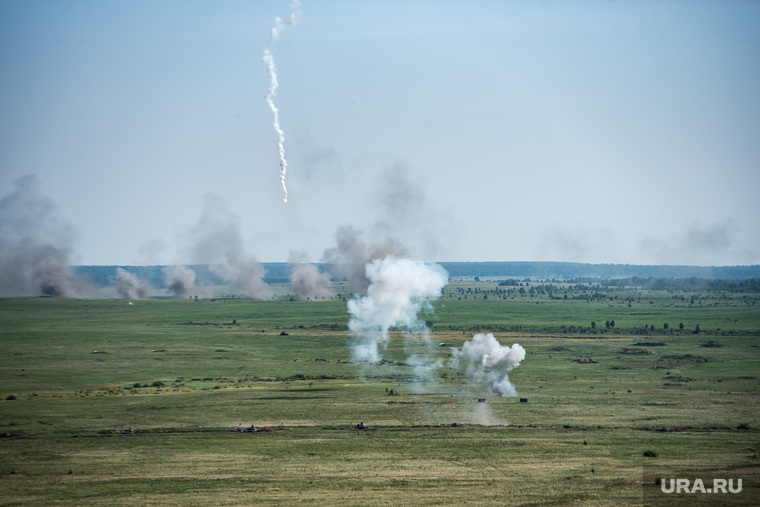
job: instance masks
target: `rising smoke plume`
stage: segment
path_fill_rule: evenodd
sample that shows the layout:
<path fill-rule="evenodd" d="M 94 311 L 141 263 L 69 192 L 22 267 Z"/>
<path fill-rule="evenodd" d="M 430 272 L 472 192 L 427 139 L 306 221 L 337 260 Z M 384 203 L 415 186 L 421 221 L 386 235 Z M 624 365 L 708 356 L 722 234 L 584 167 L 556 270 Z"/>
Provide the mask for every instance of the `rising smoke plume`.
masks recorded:
<path fill-rule="evenodd" d="M 176 266 L 166 269 L 166 286 L 169 291 L 177 297 L 185 297 L 197 295 L 197 288 L 195 285 L 195 279 L 196 275 L 193 270 L 184 266 Z"/>
<path fill-rule="evenodd" d="M 71 243 L 74 234 L 71 226 L 59 220 L 52 200 L 42 195 L 36 177 L 28 175 L 16 181 L 14 190 L 0 200 L 0 296 L 29 296 L 40 295 L 74 297 L 93 295 L 94 291 L 90 285 L 75 276 L 70 267 Z"/>
<path fill-rule="evenodd" d="M 122 298 L 129 299 L 142 299 L 148 296 L 149 286 L 147 281 L 119 267 L 116 269 L 115 282 L 115 287 L 117 292 Z"/>
<path fill-rule="evenodd" d="M 222 197 L 215 194 L 207 194 L 205 198 L 201 214 L 197 222 L 189 232 L 187 238 L 190 244 L 189 248 L 194 264 L 211 264 L 214 272 L 221 277 L 233 292 L 257 299 L 269 299 L 272 294 L 271 288 L 263 279 L 266 273 L 264 268 L 259 262 L 245 254 L 240 226 L 235 216 L 228 211 Z M 185 272 L 183 277 L 176 278 L 177 287 L 181 289 L 189 276 Z M 194 276 L 190 286 L 194 286 Z"/>
<path fill-rule="evenodd" d="M 393 256 L 388 256 L 381 259 L 376 259 L 366 264 L 366 276 L 370 283 L 368 287 L 366 296 L 358 296 L 348 302 L 348 310 L 351 316 L 348 327 L 355 340 L 352 346 L 352 358 L 356 361 L 378 362 L 381 358 L 380 349 L 386 347 L 389 340 L 389 332 L 392 327 L 412 332 L 423 332 L 426 328 L 425 323 L 417 317 L 421 310 L 430 308 L 430 302 L 441 295 L 442 290 L 448 279 L 448 274 L 441 266 Z"/>
<path fill-rule="evenodd" d="M 326 273 L 321 273 L 319 269 L 316 265 L 306 262 L 306 254 L 303 253 L 291 252 L 289 262 L 292 266 L 290 278 L 290 283 L 297 296 L 302 300 L 308 300 L 332 298 L 335 294 L 328 288 L 330 281 L 330 276 Z"/>
<path fill-rule="evenodd" d="M 227 284 L 234 293 L 246 295 L 254 299 L 268 299 L 272 297 L 272 292 L 271 288 L 263 279 L 266 273 L 266 271 L 262 264 L 252 258 L 246 258 L 241 247 L 231 247 L 225 254 L 225 260 L 221 268 L 221 271 Z"/>
<path fill-rule="evenodd" d="M 435 257 L 440 250 L 440 237 L 441 225 L 445 224 L 448 235 L 457 233 L 454 221 L 447 210 L 438 208 L 428 197 L 429 187 L 419 175 L 415 175 L 413 168 L 400 161 L 382 170 L 382 178 L 377 184 L 378 209 L 383 211 L 375 226 L 379 230 L 386 228 L 393 231 L 394 236 L 413 248 L 416 255 L 422 255 L 426 257 Z"/>
<path fill-rule="evenodd" d="M 323 255 L 323 260 L 334 279 L 343 279 L 349 282 L 354 292 L 358 294 L 366 294 L 370 281 L 367 275 L 366 268 L 367 264 L 374 260 L 383 258 L 390 255 L 399 257 L 407 256 L 407 251 L 393 239 L 389 237 L 379 243 L 367 244 L 361 237 L 361 233 L 350 225 L 340 226 L 336 233 L 336 246 L 326 249 Z"/>
<path fill-rule="evenodd" d="M 500 345 L 493 335 L 494 334 L 476 334 L 471 341 L 465 343 L 461 349 L 452 348 L 452 359 L 449 364 L 455 368 L 459 368 L 461 360 L 467 363 L 466 373 L 473 381 L 488 387 L 497 395 L 513 397 L 517 395 L 514 385 L 509 381 L 508 374 L 513 368 L 517 367 L 524 358 L 526 353 L 524 348 L 518 344 L 513 344 L 512 347 Z"/>
<path fill-rule="evenodd" d="M 280 126 L 279 117 L 279 111 L 274 102 L 274 98 L 279 85 L 273 56 L 269 46 L 278 39 L 284 27 L 284 23 L 291 25 L 295 24 L 297 18 L 300 13 L 300 4 L 298 0 L 294 0 L 291 6 L 291 10 L 289 18 L 284 21 L 279 16 L 275 18 L 275 23 L 272 29 L 269 44 L 264 50 L 262 59 L 266 63 L 268 72 L 270 79 L 270 83 L 266 97 L 266 101 L 273 115 L 273 127 L 278 136 L 278 150 L 281 168 L 280 178 L 282 187 L 284 192 L 284 197 L 283 201 L 287 203 L 288 193 L 286 183 L 286 177 L 288 164 L 286 159 L 284 146 L 285 140 L 284 132 Z"/>

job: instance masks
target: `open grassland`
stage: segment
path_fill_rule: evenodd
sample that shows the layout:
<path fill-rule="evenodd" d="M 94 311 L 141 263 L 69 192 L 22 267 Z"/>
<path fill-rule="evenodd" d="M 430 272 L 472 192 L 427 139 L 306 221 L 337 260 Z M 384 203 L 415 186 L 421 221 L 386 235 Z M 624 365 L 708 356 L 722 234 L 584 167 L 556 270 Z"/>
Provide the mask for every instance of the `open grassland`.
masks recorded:
<path fill-rule="evenodd" d="M 596 505 L 640 504 L 659 497 L 645 495 L 644 482 L 654 489 L 649 473 L 688 473 L 744 478 L 742 494 L 700 497 L 710 503 L 757 504 L 760 481 L 760 310 L 756 295 L 623 291 L 601 294 L 576 290 L 563 294 L 504 292 L 494 282 L 451 283 L 427 316 L 435 343 L 427 360 L 443 362 L 434 382 L 420 380 L 407 362 L 410 349 L 421 349 L 419 339 L 395 333 L 380 365 L 351 364 L 345 301 L 290 301 L 285 287 L 279 301 L 77 300 L 52 298 L 0 299 L 0 503 L 6 505 L 230 505 L 314 503 L 328 505 L 507 505 L 579 502 Z M 520 343 L 528 351 L 525 361 L 509 375 L 521 398 L 496 398 L 447 365 L 451 347 L 459 347 L 476 332 L 493 332 L 502 344 Z M 253 424 L 268 431 L 241 433 L 228 430 Z M 667 505 L 679 499 L 672 495 L 658 499 Z M 701 498 L 681 494 L 691 504 Z M 368 430 L 353 428 L 362 420 Z"/>

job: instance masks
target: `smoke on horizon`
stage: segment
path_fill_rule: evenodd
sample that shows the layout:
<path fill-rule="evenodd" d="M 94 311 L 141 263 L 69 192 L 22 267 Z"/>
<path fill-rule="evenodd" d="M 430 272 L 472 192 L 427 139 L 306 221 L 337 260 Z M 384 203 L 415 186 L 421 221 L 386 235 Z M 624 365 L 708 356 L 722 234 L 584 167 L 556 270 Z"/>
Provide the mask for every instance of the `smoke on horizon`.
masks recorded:
<path fill-rule="evenodd" d="M 381 259 L 388 256 L 403 257 L 407 255 L 407 250 L 396 241 L 390 237 L 379 243 L 367 244 L 361 237 L 361 232 L 350 225 L 345 225 L 338 228 L 336 232 L 336 246 L 324 250 L 323 260 L 334 279 L 346 279 L 356 294 L 366 294 L 371 282 L 367 273 L 367 265 L 374 260 Z"/>
<path fill-rule="evenodd" d="M 328 299 L 333 297 L 334 293 L 328 288 L 330 281 L 330 277 L 328 273 L 322 273 L 316 265 L 306 262 L 307 257 L 305 253 L 291 252 L 289 262 L 292 266 L 290 278 L 291 287 L 301 300 Z"/>
<path fill-rule="evenodd" d="M 185 266 L 175 266 L 170 268 L 166 267 L 166 288 L 176 297 L 182 298 L 196 296 L 198 291 L 195 285 L 195 279 L 196 275 L 193 270 Z"/>
<path fill-rule="evenodd" d="M 268 299 L 272 297 L 273 293 L 270 286 L 263 280 L 266 274 L 266 271 L 262 264 L 253 258 L 246 258 L 242 248 L 232 247 L 225 252 L 225 260 L 221 269 L 221 273 L 224 277 L 225 281 L 233 293 L 245 295 L 254 299 Z"/>
<path fill-rule="evenodd" d="M 37 177 L 28 174 L 16 181 L 14 190 L 0 200 L 0 296 L 33 296 L 40 295 L 74 297 L 81 297 L 95 292 L 93 288 L 83 280 L 76 277 L 70 267 L 71 245 L 74 232 L 72 227 L 57 218 L 55 205 L 51 199 L 41 194 Z"/>
<path fill-rule="evenodd" d="M 232 291 L 256 299 L 269 299 L 272 295 L 271 287 L 263 280 L 266 273 L 264 267 L 255 259 L 246 256 L 239 224 L 235 216 L 228 211 L 222 197 L 215 194 L 209 194 L 205 196 L 203 209 L 197 222 L 187 236 L 194 263 L 215 265 L 214 271 L 221 276 Z M 183 287 L 181 282 L 178 287 Z"/>
<path fill-rule="evenodd" d="M 134 274 L 127 271 L 120 267 L 117 267 L 114 281 L 115 289 L 120 296 L 125 299 L 142 299 L 148 296 L 149 285 L 146 280 L 140 278 Z"/>
<path fill-rule="evenodd" d="M 514 385 L 509 381 L 508 374 L 511 370 L 518 366 L 525 357 L 525 349 L 515 342 L 512 347 L 500 345 L 492 333 L 487 334 L 476 334 L 471 341 L 466 342 L 461 349 L 452 348 L 452 358 L 449 365 L 455 368 L 459 368 L 461 360 L 467 363 L 467 375 L 475 382 L 490 388 L 493 393 L 505 397 L 513 397 L 517 395 Z"/>

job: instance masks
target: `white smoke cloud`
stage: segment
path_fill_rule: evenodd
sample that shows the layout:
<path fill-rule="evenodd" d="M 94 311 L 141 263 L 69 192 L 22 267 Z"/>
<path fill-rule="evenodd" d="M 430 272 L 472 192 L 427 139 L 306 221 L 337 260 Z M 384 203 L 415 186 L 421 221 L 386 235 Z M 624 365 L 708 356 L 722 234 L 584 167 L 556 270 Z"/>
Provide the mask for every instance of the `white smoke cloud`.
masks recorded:
<path fill-rule="evenodd" d="M 289 17 L 285 20 L 284 20 L 278 16 L 275 18 L 275 22 L 270 34 L 270 43 L 273 42 L 279 38 L 280 34 L 284 28 L 284 23 L 290 25 L 294 25 L 301 13 L 301 5 L 299 0 L 295 0 L 291 3 Z"/>
<path fill-rule="evenodd" d="M 418 318 L 419 311 L 429 309 L 431 300 L 439 297 L 448 279 L 448 274 L 441 266 L 393 256 L 388 256 L 382 259 L 373 260 L 366 265 L 366 276 L 370 283 L 366 296 L 358 296 L 348 302 L 348 310 L 351 315 L 349 322 L 349 331 L 357 338 L 352 347 L 352 359 L 359 361 L 378 362 L 381 358 L 380 348 L 387 346 L 390 328 L 399 328 L 413 332 L 424 332 L 426 328 L 425 323 Z"/>
<path fill-rule="evenodd" d="M 517 395 L 514 385 L 509 381 L 508 374 L 513 368 L 517 367 L 524 358 L 526 353 L 524 348 L 518 344 L 513 344 L 512 347 L 500 345 L 492 333 L 487 334 L 476 334 L 471 341 L 465 343 L 461 349 L 452 348 L 452 359 L 449 364 L 455 368 L 459 368 L 460 361 L 468 362 L 466 374 L 474 381 L 491 388 L 492 392 L 498 395 L 513 397 Z"/>

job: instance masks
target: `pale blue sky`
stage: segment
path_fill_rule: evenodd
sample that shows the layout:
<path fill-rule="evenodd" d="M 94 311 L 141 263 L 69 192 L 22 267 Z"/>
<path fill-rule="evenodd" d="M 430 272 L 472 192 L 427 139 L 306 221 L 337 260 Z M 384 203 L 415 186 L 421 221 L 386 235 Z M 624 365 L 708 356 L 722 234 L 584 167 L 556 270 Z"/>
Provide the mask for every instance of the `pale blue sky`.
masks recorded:
<path fill-rule="evenodd" d="M 428 260 L 543 260 L 645 264 L 760 264 L 760 1 L 374 1 L 302 1 L 300 19 L 271 44 L 280 84 L 275 100 L 286 139 L 289 203 L 282 204 L 276 136 L 265 97 L 270 82 L 262 55 L 276 16 L 288 17 L 288 1 L 2 1 L 0 9 L 0 197 L 8 194 L 22 175 L 36 174 L 42 192 L 56 203 L 59 217 L 77 230 L 72 262 L 84 264 L 192 263 L 187 242 L 208 193 L 219 194 L 238 223 L 247 254 L 263 261 L 286 261 L 291 251 L 306 251 L 315 262 L 334 241 L 337 227 L 351 223 L 370 241 L 392 233 L 416 256 Z"/>

